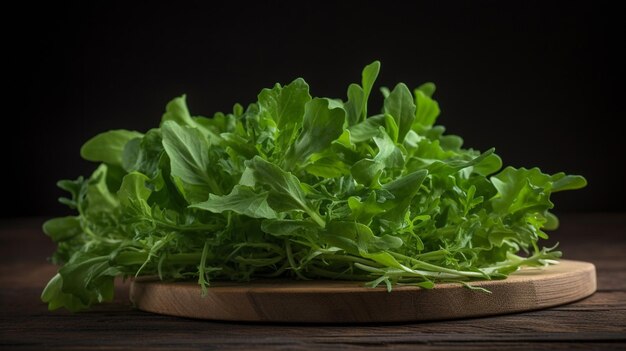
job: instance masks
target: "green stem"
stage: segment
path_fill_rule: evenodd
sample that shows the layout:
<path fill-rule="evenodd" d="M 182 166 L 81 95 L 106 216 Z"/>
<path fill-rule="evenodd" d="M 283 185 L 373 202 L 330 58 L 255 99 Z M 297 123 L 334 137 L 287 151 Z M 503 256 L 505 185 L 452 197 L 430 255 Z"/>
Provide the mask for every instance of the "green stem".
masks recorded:
<path fill-rule="evenodd" d="M 438 259 L 445 256 L 449 253 L 447 250 L 441 249 L 439 250 L 433 251 L 425 253 L 420 254 L 416 254 L 411 257 L 422 260 L 431 260 Z"/>
<path fill-rule="evenodd" d="M 293 255 L 292 249 L 289 241 L 285 240 L 286 249 L 285 252 L 286 252 L 288 261 L 291 267 L 294 272 L 300 279 L 306 280 L 309 278 L 307 278 L 299 272 L 299 267 L 296 267 L 296 264 Z"/>
<path fill-rule="evenodd" d="M 473 277 L 478 278 L 489 278 L 486 274 L 479 272 L 465 271 L 461 271 L 447 268 L 435 265 L 410 257 L 397 253 L 393 252 L 389 252 L 393 257 L 409 261 L 413 264 L 423 269 L 429 270 L 435 272 L 439 272 L 451 274 L 459 276 Z"/>
<path fill-rule="evenodd" d="M 125 251 L 121 252 L 114 257 L 113 261 L 115 265 L 125 266 L 140 265 L 144 263 L 149 257 L 149 252 Z M 201 257 L 201 253 L 199 252 L 197 253 L 186 253 L 174 254 L 168 255 L 165 261 L 166 264 L 199 264 Z"/>
<path fill-rule="evenodd" d="M 330 254 L 322 254 L 317 257 L 321 257 L 330 261 L 356 262 L 371 266 L 377 266 L 382 267 L 381 265 L 376 262 L 365 259 L 358 257 L 346 255 Z"/>
<path fill-rule="evenodd" d="M 307 208 L 306 212 L 307 212 L 310 216 L 321 228 L 325 228 L 326 223 L 325 221 L 317 212 Z"/>

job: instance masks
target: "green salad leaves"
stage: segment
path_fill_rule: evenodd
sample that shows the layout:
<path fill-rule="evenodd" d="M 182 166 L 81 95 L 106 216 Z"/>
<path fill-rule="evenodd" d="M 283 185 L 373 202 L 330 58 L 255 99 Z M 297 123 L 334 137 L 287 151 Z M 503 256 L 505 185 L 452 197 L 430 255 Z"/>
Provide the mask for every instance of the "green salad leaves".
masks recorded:
<path fill-rule="evenodd" d="M 59 245 L 52 261 L 62 266 L 41 294 L 51 310 L 62 307 L 75 311 L 113 298 L 115 277 L 149 275 L 165 280 L 197 280 L 204 292 L 213 280 L 247 281 L 261 278 L 334 279 L 362 281 L 369 286 L 411 284 L 431 289 L 435 282 L 457 282 L 463 284 L 475 279 L 500 279 L 522 266 L 538 266 L 553 263 L 561 252 L 539 247 L 537 242 L 559 223 L 552 213 L 551 193 L 585 187 L 585 178 L 558 173 L 550 176 L 537 169 L 504 167 L 492 148 L 484 152 L 463 148 L 461 137 L 445 134 L 442 126 L 434 125 L 441 110 L 433 97 L 435 85 L 429 82 L 412 91 L 402 82 L 392 89 L 381 88 L 385 100 L 381 110 L 367 105 L 381 64 L 376 61 L 363 69 L 361 84 L 351 84 L 347 91 L 347 100 L 311 97 L 307 83 L 300 77 L 289 84 L 262 90 L 257 101 L 246 108 L 236 103 L 231 113 L 217 113 L 211 118 L 191 116 L 183 96 L 169 102 L 159 127 L 143 133 L 117 129 L 95 136 L 80 149 L 83 159 L 100 163 L 91 176 L 57 183 L 71 195 L 59 201 L 77 211 L 76 215 L 48 220 L 42 229 Z"/>

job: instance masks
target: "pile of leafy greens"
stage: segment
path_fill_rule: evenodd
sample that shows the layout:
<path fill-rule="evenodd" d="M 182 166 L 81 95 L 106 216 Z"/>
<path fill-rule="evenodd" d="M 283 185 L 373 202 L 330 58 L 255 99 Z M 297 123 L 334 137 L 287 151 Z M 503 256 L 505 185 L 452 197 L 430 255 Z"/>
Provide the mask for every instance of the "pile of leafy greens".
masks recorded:
<path fill-rule="evenodd" d="M 59 181 L 58 185 L 72 195 L 59 201 L 77 211 L 77 215 L 48 220 L 42 229 L 59 245 L 52 262 L 62 265 L 41 295 L 51 310 L 61 307 L 76 311 L 113 298 L 115 276 L 152 275 L 164 280 L 197 280 L 204 292 L 211 280 L 247 281 L 260 278 L 333 279 L 364 281 L 368 286 L 410 284 L 430 289 L 437 282 L 456 282 L 467 285 L 470 280 L 500 279 L 522 266 L 538 266 L 553 263 L 561 252 L 537 246 L 538 238 L 547 238 L 543 230 L 556 228 L 558 221 L 549 211 L 553 206 L 549 196 L 554 192 L 585 187 L 585 178 L 558 173 L 550 176 L 537 169 L 504 167 L 493 149 L 483 152 L 462 148 L 462 138 L 444 134 L 443 126 L 434 125 L 441 109 L 432 97 L 436 87 L 429 82 L 412 91 L 402 82 L 392 90 L 381 88 L 385 101 L 381 113 L 371 114 L 367 103 L 381 64 L 376 61 L 363 69 L 362 83 L 349 85 L 346 100 L 311 97 L 307 83 L 299 78 L 289 84 L 262 90 L 257 101 L 245 108 L 236 103 L 231 114 L 217 113 L 211 118 L 191 116 L 183 96 L 169 102 L 159 127 L 143 133 L 116 129 L 95 136 L 82 147 L 81 156 L 87 160 L 101 163 L 90 177 Z"/>

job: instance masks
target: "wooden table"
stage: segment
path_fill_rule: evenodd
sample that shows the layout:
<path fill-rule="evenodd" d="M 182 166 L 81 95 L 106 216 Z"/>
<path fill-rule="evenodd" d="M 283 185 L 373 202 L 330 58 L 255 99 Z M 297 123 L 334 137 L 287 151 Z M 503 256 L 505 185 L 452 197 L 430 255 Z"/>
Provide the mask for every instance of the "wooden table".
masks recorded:
<path fill-rule="evenodd" d="M 540 311 L 485 318 L 410 324 L 338 325 L 294 325 L 209 322 L 149 314 L 133 309 L 128 300 L 127 286 L 118 286 L 116 301 L 76 315 L 65 311 L 49 312 L 39 298 L 43 286 L 57 269 L 46 261 L 54 247 L 40 231 L 41 219 L 7 220 L 0 222 L 0 349 L 40 350 L 45 349 L 71 350 L 82 349 L 120 350 L 132 348 L 174 350 L 218 349 L 327 350 L 343 349 L 368 350 L 382 348 L 395 350 L 438 349 L 474 350 L 495 349 L 519 350 L 536 349 L 626 349 L 626 214 L 562 215 L 562 227 L 552 235 L 551 242 L 560 241 L 567 258 L 590 261 L 596 264 L 598 276 L 598 293 L 576 303 Z"/>

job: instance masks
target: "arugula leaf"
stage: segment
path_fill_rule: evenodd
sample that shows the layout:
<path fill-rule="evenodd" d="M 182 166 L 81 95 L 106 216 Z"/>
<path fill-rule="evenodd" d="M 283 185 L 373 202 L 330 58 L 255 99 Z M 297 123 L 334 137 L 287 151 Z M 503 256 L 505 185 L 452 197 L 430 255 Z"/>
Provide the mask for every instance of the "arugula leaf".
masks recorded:
<path fill-rule="evenodd" d="M 378 148 L 378 152 L 373 159 L 367 158 L 361 160 L 355 163 L 351 170 L 352 175 L 357 182 L 364 185 L 372 187 L 379 188 L 380 186 L 379 180 L 382 175 L 384 170 L 390 170 L 404 167 L 404 161 L 402 153 L 381 126 L 379 130 L 378 136 L 372 138 Z"/>
<path fill-rule="evenodd" d="M 359 143 L 370 140 L 375 136 L 379 134 L 379 127 L 385 124 L 385 115 L 377 115 L 368 118 L 364 121 L 355 125 L 351 126 L 348 130 L 350 133 L 350 137 L 352 142 Z"/>
<path fill-rule="evenodd" d="M 346 163 L 334 155 L 322 157 L 307 165 L 305 169 L 308 173 L 314 175 L 318 177 L 329 178 L 335 178 L 350 174 L 350 170 Z"/>
<path fill-rule="evenodd" d="M 122 166 L 126 172 L 138 171 L 150 177 L 155 177 L 159 170 L 158 166 L 164 150 L 161 131 L 158 129 L 152 129 L 146 133 L 143 137 L 132 139 L 127 143 L 124 149 L 122 159 Z"/>
<path fill-rule="evenodd" d="M 113 130 L 99 134 L 87 141 L 81 148 L 80 153 L 82 158 L 90 161 L 108 163 L 108 164 L 122 166 L 122 156 L 125 145 L 131 140 L 142 136 L 142 134 L 138 132 L 125 130 Z"/>
<path fill-rule="evenodd" d="M 54 242 L 59 242 L 67 240 L 72 238 L 82 233 L 82 229 L 80 225 L 80 218 L 75 216 L 68 216 L 66 217 L 62 217 L 56 218 L 49 220 L 44 223 L 43 228 L 44 233 L 50 237 Z"/>
<path fill-rule="evenodd" d="M 269 200 L 271 207 L 278 211 L 295 210 L 300 210 L 306 212 L 319 226 L 324 227 L 326 222 L 322 219 L 317 212 L 308 201 L 298 178 L 291 173 L 283 171 L 281 168 L 257 156 L 245 163 L 253 172 L 256 182 L 269 190 Z"/>
<path fill-rule="evenodd" d="M 106 182 L 109 170 L 108 166 L 105 164 L 101 164 L 92 175 L 86 187 L 86 201 L 88 205 L 85 211 L 85 215 L 96 218 L 109 215 L 116 211 L 119 206 L 119 200 L 110 190 Z"/>
<path fill-rule="evenodd" d="M 126 175 L 123 179 L 122 184 L 117 194 L 119 200 L 121 205 L 126 211 L 134 216 L 140 216 L 149 217 L 151 214 L 151 208 L 147 201 L 152 192 L 146 185 L 149 180 L 149 178 L 143 174 L 138 172 L 133 172 Z"/>
<path fill-rule="evenodd" d="M 416 118 L 415 113 L 416 107 L 409 89 L 405 84 L 399 83 L 391 92 L 384 102 L 384 109 L 385 113 L 393 117 L 398 128 L 398 141 L 402 142 L 406 134 L 410 130 L 414 120 Z"/>
<path fill-rule="evenodd" d="M 90 303 L 84 303 L 77 297 L 71 293 L 62 292 L 63 284 L 63 277 L 58 273 L 48 282 L 41 295 L 41 300 L 46 303 L 48 303 L 49 310 L 55 310 L 62 307 L 72 311 L 77 311 L 85 309 L 89 307 Z"/>
<path fill-rule="evenodd" d="M 373 287 L 383 284 L 390 290 L 399 282 L 432 289 L 439 282 L 467 283 L 477 279 L 501 279 L 523 266 L 540 266 L 553 263 L 562 253 L 539 245 L 560 222 L 552 212 L 551 193 L 585 187 L 584 177 L 562 173 L 546 174 L 537 169 L 505 167 L 493 148 L 483 152 L 463 147 L 462 137 L 446 134 L 443 126 L 435 125 L 441 109 L 433 97 L 435 85 L 429 82 L 412 91 L 401 82 L 392 90 L 381 88 L 384 99 L 382 114 L 370 115 L 368 101 L 381 65 L 377 60 L 363 69 L 360 84 L 349 84 L 346 100 L 310 96 L 308 84 L 300 77 L 284 87 L 279 84 L 260 92 L 256 101 L 245 107 L 235 103 L 231 112 L 217 112 L 210 118 L 191 115 L 184 95 L 168 102 L 159 127 L 141 133 L 117 129 L 91 138 L 80 151 L 84 159 L 101 163 L 89 177 L 57 182 L 69 195 L 58 200 L 77 213 L 47 221 L 42 229 L 58 246 L 51 260 L 62 266 L 41 294 L 50 309 L 64 308 L 75 311 L 112 299 L 114 277 L 150 275 L 166 280 L 197 280 L 200 294 L 216 279 L 239 281 L 270 277 L 360 280 Z"/>
<path fill-rule="evenodd" d="M 207 139 L 210 144 L 216 144 L 220 143 L 221 139 L 216 133 L 212 131 L 210 127 L 203 123 L 203 120 L 197 117 L 192 117 L 189 112 L 186 102 L 186 95 L 182 95 L 181 97 L 178 97 L 169 102 L 166 107 L 166 111 L 163 115 L 161 121 L 161 127 L 163 127 L 166 122 L 171 121 L 181 126 L 185 126 L 198 129 Z"/>
<path fill-rule="evenodd" d="M 403 244 L 402 239 L 394 236 L 386 235 L 379 237 L 375 236 L 369 227 L 363 224 L 359 223 L 339 221 L 330 222 L 322 236 L 333 244 L 353 254 L 358 254 L 361 252 L 374 252 L 400 248 Z"/>
<path fill-rule="evenodd" d="M 231 193 L 223 196 L 219 196 L 211 194 L 207 201 L 191 205 L 190 207 L 209 211 L 215 213 L 221 213 L 225 211 L 232 211 L 238 214 L 254 218 L 277 218 L 277 214 L 269 205 L 267 201 L 268 196 L 268 192 L 257 193 L 250 187 L 242 185 L 236 185 L 233 189 Z"/>
<path fill-rule="evenodd" d="M 209 145 L 198 129 L 190 127 L 184 127 L 170 121 L 165 121 L 162 126 L 163 140 L 163 146 L 171 161 L 171 175 L 178 181 L 185 197 L 192 203 L 207 199 L 210 192 L 221 196 L 222 192 L 215 174 L 211 171 L 211 167 L 209 157 Z"/>
<path fill-rule="evenodd" d="M 549 201 L 550 193 L 563 190 L 578 189 L 584 187 L 586 183 L 585 179 L 579 176 L 567 176 L 563 173 L 559 173 L 551 176 L 542 173 L 538 168 L 526 169 L 524 168 L 516 169 L 512 167 L 508 167 L 491 178 L 492 183 L 498 192 L 498 195 L 491 200 L 492 206 L 495 211 L 505 212 L 514 214 L 521 210 L 527 210 L 530 208 L 541 212 L 553 208 L 553 203 Z"/>
<path fill-rule="evenodd" d="M 268 114 L 274 121 L 279 130 L 287 129 L 287 126 L 296 127 L 301 125 L 306 103 L 310 101 L 311 97 L 309 93 L 309 86 L 303 79 L 299 78 L 282 88 L 278 83 L 271 89 L 265 89 L 258 95 L 259 103 L 262 113 Z"/>
<path fill-rule="evenodd" d="M 367 108 L 369 96 L 380 69 L 380 61 L 375 61 L 364 68 L 362 74 L 362 86 L 355 84 L 350 84 L 347 92 L 348 100 L 345 105 L 345 109 L 347 113 L 347 118 L 348 126 L 351 126 L 363 121 L 367 118 Z"/>
<path fill-rule="evenodd" d="M 197 123 L 193 120 L 189 112 L 186 102 L 186 95 L 181 95 L 183 96 L 175 98 L 169 102 L 166 106 L 166 112 L 162 115 L 161 126 L 168 121 L 172 121 L 179 125 L 194 127 L 197 127 Z"/>
<path fill-rule="evenodd" d="M 344 105 L 346 110 L 347 116 L 348 125 L 351 126 L 358 124 L 362 120 L 363 110 L 363 102 L 365 98 L 364 93 L 362 87 L 356 84 L 350 84 L 348 88 L 347 94 L 348 100 Z"/>
<path fill-rule="evenodd" d="M 439 104 L 431 98 L 437 87 L 432 83 L 426 83 L 414 90 L 416 110 L 416 114 L 414 123 L 426 127 L 431 127 L 435 122 L 440 112 Z"/>
<path fill-rule="evenodd" d="M 362 74 L 362 83 L 364 94 L 362 111 L 363 119 L 367 119 L 367 102 L 375 81 L 377 79 L 380 69 L 380 61 L 375 61 L 364 68 Z"/>
<path fill-rule="evenodd" d="M 323 150 L 329 147 L 332 141 L 336 140 L 343 132 L 343 127 L 345 119 L 345 111 L 341 108 L 330 109 L 328 100 L 316 98 L 308 102 L 305 107 L 302 131 L 295 143 L 288 149 L 286 159 L 287 169 L 291 169 L 293 164 L 297 161 L 304 164 L 312 154 Z"/>

